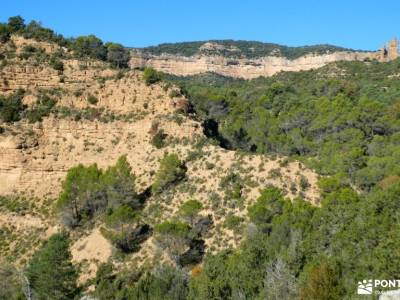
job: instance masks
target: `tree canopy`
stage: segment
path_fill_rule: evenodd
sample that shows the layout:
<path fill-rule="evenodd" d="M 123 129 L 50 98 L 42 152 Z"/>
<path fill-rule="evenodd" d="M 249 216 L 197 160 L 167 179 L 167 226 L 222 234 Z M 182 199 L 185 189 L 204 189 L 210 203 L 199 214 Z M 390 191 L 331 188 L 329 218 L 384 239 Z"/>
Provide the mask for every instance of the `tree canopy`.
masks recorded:
<path fill-rule="evenodd" d="M 63 190 L 58 200 L 58 206 L 60 209 L 65 223 L 70 226 L 75 226 L 90 219 L 95 216 L 106 212 L 111 213 L 121 205 L 126 205 L 134 209 L 141 206 L 141 201 L 136 193 L 134 184 L 135 178 L 131 173 L 131 168 L 125 156 L 121 156 L 118 160 L 115 166 L 111 166 L 104 171 L 98 168 L 96 164 L 88 166 L 79 165 L 70 169 L 63 184 Z"/>
<path fill-rule="evenodd" d="M 27 272 L 30 284 L 33 290 L 33 294 L 36 299 L 61 300 L 73 299 L 79 292 L 77 285 L 78 274 L 77 270 L 71 261 L 72 256 L 69 249 L 70 244 L 69 239 L 65 233 L 60 233 L 52 235 L 45 245 L 39 250 L 35 254 L 29 264 Z"/>

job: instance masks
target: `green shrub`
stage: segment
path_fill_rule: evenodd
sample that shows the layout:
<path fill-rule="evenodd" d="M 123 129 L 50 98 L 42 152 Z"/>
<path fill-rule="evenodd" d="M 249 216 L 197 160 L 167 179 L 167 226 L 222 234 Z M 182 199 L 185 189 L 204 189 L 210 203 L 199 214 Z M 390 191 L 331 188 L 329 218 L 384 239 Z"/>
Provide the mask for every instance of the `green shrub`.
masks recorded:
<path fill-rule="evenodd" d="M 236 216 L 232 214 L 231 214 L 227 216 L 223 224 L 225 227 L 234 231 L 237 231 L 240 227 L 244 220 L 242 217 Z"/>
<path fill-rule="evenodd" d="M 98 98 L 93 95 L 89 95 L 87 99 L 87 100 L 90 104 L 95 105 L 98 103 Z"/>
<path fill-rule="evenodd" d="M 194 218 L 196 217 L 203 207 L 202 203 L 196 200 L 192 199 L 183 203 L 179 209 L 178 214 L 187 221 L 188 221 L 191 226 L 193 223 Z"/>
<path fill-rule="evenodd" d="M 34 39 L 40 41 L 54 42 L 61 46 L 67 46 L 70 42 L 67 40 L 61 35 L 56 34 L 52 29 L 42 27 L 40 23 L 36 21 L 32 20 L 31 22 L 24 27 L 25 28 L 18 33 L 22 35 L 22 36 L 28 39 Z"/>
<path fill-rule="evenodd" d="M 28 203 L 28 202 L 23 199 L 18 198 L 14 197 L 4 196 L 0 196 L 0 210 L 3 210 L 19 214 L 24 214 L 30 211 L 30 207 Z"/>
<path fill-rule="evenodd" d="M 155 269 L 151 272 L 146 272 L 140 279 L 132 292 L 132 299 L 152 299 L 156 300 L 160 299 L 171 300 L 185 300 L 187 293 L 187 286 L 189 279 L 187 274 L 184 270 L 166 265 L 155 266 Z"/>
<path fill-rule="evenodd" d="M 96 59 L 102 60 L 106 60 L 107 56 L 107 48 L 103 44 L 102 40 L 98 38 L 94 35 L 87 36 L 82 36 L 78 37 L 72 42 L 71 47 L 74 51 L 75 55 L 79 57 L 90 57 Z"/>
<path fill-rule="evenodd" d="M 144 70 L 143 74 L 143 78 L 146 84 L 149 85 L 156 83 L 162 80 L 163 76 L 161 72 L 159 72 L 152 68 L 148 67 Z"/>
<path fill-rule="evenodd" d="M 155 225 L 154 230 L 155 235 L 154 236 L 156 242 L 161 249 L 167 250 L 169 255 L 175 262 L 179 262 L 179 257 L 186 251 L 190 241 L 190 227 L 185 223 L 178 222 L 172 221 L 165 221 L 165 222 Z"/>
<path fill-rule="evenodd" d="M 0 95 L 0 120 L 4 122 L 15 122 L 20 120 L 26 107 L 23 103 L 22 100 L 24 95 L 24 91 L 20 90 L 11 95 L 7 96 Z"/>
<path fill-rule="evenodd" d="M 155 180 L 152 186 L 152 192 L 155 194 L 161 193 L 163 190 L 167 189 L 174 184 L 181 180 L 185 177 L 186 170 L 186 166 L 179 159 L 178 155 L 174 154 L 171 154 L 164 156 L 160 163 L 160 167 L 158 172 L 157 172 Z"/>
<path fill-rule="evenodd" d="M 118 296 L 122 299 L 142 300 L 143 299 L 159 300 L 163 299 L 168 300 L 185 300 L 187 295 L 188 286 L 187 286 L 189 279 L 187 273 L 183 270 L 167 265 L 160 265 L 156 266 L 152 269 L 138 270 L 127 269 L 117 273 L 111 264 L 103 264 L 97 270 L 95 282 L 96 288 L 94 294 L 95 298 L 100 300 L 119 299 Z"/>
<path fill-rule="evenodd" d="M 129 61 L 130 57 L 129 51 L 121 45 L 112 43 L 108 43 L 105 45 L 107 49 L 107 61 L 110 62 L 112 66 L 119 68 L 127 68 L 128 66 Z"/>
<path fill-rule="evenodd" d="M 220 180 L 220 187 L 224 188 L 225 190 L 225 194 L 228 199 L 240 200 L 242 196 L 242 193 L 243 185 L 241 177 L 238 174 L 231 172 Z"/>
<path fill-rule="evenodd" d="M 248 213 L 250 221 L 266 229 L 270 228 L 273 218 L 283 212 L 283 208 L 285 204 L 284 199 L 280 190 L 276 188 L 272 187 L 264 190 L 261 195 L 253 205 L 248 208 Z"/>
<path fill-rule="evenodd" d="M 41 50 L 31 45 L 26 45 L 28 46 L 24 46 L 19 56 L 22 59 L 26 60 L 43 50 Z"/>
<path fill-rule="evenodd" d="M 174 89 L 169 93 L 169 97 L 172 98 L 178 97 L 181 96 L 181 92 L 178 90 Z"/>
<path fill-rule="evenodd" d="M 159 149 L 163 148 L 165 145 L 165 141 L 167 137 L 167 134 L 164 133 L 164 130 L 160 129 L 152 138 L 151 141 L 152 145 Z"/>
<path fill-rule="evenodd" d="M 74 95 L 75 97 L 79 97 L 82 96 L 83 92 L 83 91 L 79 89 L 75 91 L 74 90 Z"/>
<path fill-rule="evenodd" d="M 124 78 L 125 74 L 122 70 L 121 71 L 117 71 L 119 72 L 115 75 L 115 80 L 122 80 L 120 79 Z"/>
<path fill-rule="evenodd" d="M 176 236 L 183 237 L 187 237 L 191 228 L 188 225 L 184 223 L 176 222 L 165 221 L 165 222 L 155 225 L 154 229 L 156 233 L 158 233 L 162 235 Z"/>
<path fill-rule="evenodd" d="M 109 211 L 106 219 L 107 229 L 103 230 L 103 233 L 106 238 L 110 239 L 113 244 L 120 250 L 126 253 L 130 253 L 139 249 L 139 245 L 150 235 L 150 227 L 147 225 L 140 225 L 139 215 L 133 208 L 125 204 L 124 204 Z"/>
<path fill-rule="evenodd" d="M 310 186 L 310 184 L 308 180 L 304 175 L 300 175 L 300 179 L 299 186 L 300 184 L 300 189 L 303 191 L 307 190 Z"/>
<path fill-rule="evenodd" d="M 33 107 L 26 111 L 26 117 L 30 123 L 39 122 L 37 121 L 42 121 L 42 118 L 45 117 L 49 116 L 54 106 L 56 105 L 57 101 L 53 98 L 49 97 L 49 96 L 45 94 L 40 96 L 36 103 Z"/>
<path fill-rule="evenodd" d="M 50 60 L 50 66 L 55 70 L 60 72 L 61 74 L 64 70 L 64 66 L 63 62 L 59 59 L 53 56 Z"/>

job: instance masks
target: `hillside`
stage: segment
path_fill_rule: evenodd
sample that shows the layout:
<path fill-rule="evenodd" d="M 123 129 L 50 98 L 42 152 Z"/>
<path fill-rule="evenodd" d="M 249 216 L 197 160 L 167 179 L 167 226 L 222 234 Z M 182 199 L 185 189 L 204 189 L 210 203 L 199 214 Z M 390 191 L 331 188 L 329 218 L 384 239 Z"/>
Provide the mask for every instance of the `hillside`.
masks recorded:
<path fill-rule="evenodd" d="M 224 225 L 228 216 L 246 222 L 247 207 L 257 199 L 262 188 L 271 185 L 284 189 L 287 198 L 303 197 L 314 204 L 318 203 L 317 175 L 298 162 L 284 157 L 249 154 L 226 150 L 212 143 L 204 136 L 201 123 L 184 113 L 188 103 L 175 87 L 165 83 L 148 85 L 143 81 L 143 72 L 112 69 L 105 63 L 89 59 L 72 59 L 68 51 L 50 43 L 33 41 L 18 37 L 13 37 L 0 47 L 7 60 L 1 71 L 0 87 L 4 109 L 8 102 L 22 100 L 21 110 L 15 121 L 2 120 L 0 140 L 0 184 L 1 202 L 0 223 L 3 230 L 8 233 L 2 236 L 1 248 L 2 256 L 22 265 L 41 241 L 64 226 L 54 205 L 62 190 L 62 184 L 69 169 L 80 164 L 87 166 L 96 163 L 99 168 L 106 168 L 115 164 L 120 156 L 125 155 L 135 177 L 136 190 L 142 194 L 154 183 L 161 159 L 166 153 L 176 153 L 187 167 L 185 179 L 160 194 L 147 196 L 141 219 L 152 227 L 166 220 L 176 218 L 179 206 L 192 197 L 202 204 L 201 215 L 210 219 L 212 225 L 205 236 L 205 252 L 215 252 L 225 248 L 236 247 L 241 239 L 241 233 L 229 229 Z M 76 262 L 87 261 L 82 267 L 82 282 L 95 275 L 97 262 L 113 261 L 113 245 L 98 231 L 103 225 L 101 219 L 84 228 L 71 231 L 73 255 Z M 160 255 L 157 244 L 150 238 L 141 246 L 139 251 L 124 259 L 125 263 L 139 266 L 147 261 L 151 262 Z M 65 51 L 60 60 L 64 67 L 61 73 L 45 63 L 37 63 L 38 56 L 20 57 L 28 45 L 36 53 L 42 51 L 50 56 L 56 51 Z M 153 139 L 161 131 L 164 137 L 163 145 L 156 147 Z M 239 194 L 232 197 L 232 183 Z M 307 186 L 302 186 L 302 181 L 307 180 Z M 51 107 L 44 106 L 53 100 Z"/>
<path fill-rule="evenodd" d="M 395 40 L 390 45 L 392 50 L 374 53 L 336 52 L 329 54 L 307 54 L 293 60 L 285 57 L 243 58 L 223 57 L 225 51 L 237 51 L 232 43 L 249 50 L 244 42 L 221 42 L 209 45 L 183 44 L 187 55 L 198 49 L 223 52 L 190 56 L 150 54 L 146 61 L 154 60 L 173 74 L 193 74 L 185 77 L 160 72 L 152 67 L 128 68 L 141 54 L 130 53 L 122 45 L 104 42 L 93 35 L 67 39 L 33 21 L 26 25 L 21 17 L 13 17 L 0 25 L 0 299 L 178 300 L 219 299 L 362 299 L 355 294 L 360 281 L 369 278 L 399 278 L 400 217 L 400 67 Z M 253 65 L 256 60 L 281 63 L 267 71 L 265 65 Z M 267 76 L 247 80 L 239 77 L 255 78 L 260 70 Z M 271 45 L 260 45 L 260 51 L 267 51 Z M 380 293 L 387 290 L 382 286 L 373 288 Z M 197 64 L 194 69 L 187 68 L 187 62 Z M 292 71 L 283 73 L 282 64 Z M 226 65 L 230 60 L 240 62 Z"/>

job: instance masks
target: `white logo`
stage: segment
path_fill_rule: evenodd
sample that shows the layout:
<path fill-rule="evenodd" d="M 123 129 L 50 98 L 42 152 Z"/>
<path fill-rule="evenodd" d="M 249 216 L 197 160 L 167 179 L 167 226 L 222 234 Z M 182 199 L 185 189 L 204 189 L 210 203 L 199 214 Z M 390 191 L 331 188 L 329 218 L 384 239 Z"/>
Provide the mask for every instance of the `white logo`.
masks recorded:
<path fill-rule="evenodd" d="M 373 279 L 375 280 L 369 279 L 365 279 L 361 281 L 358 281 L 357 294 L 362 295 L 380 294 L 385 293 L 387 292 L 388 288 L 399 288 L 400 286 L 400 280 L 398 279 L 393 279 L 389 280 L 383 279 Z"/>
<path fill-rule="evenodd" d="M 357 294 L 362 295 L 368 295 L 372 294 L 373 290 L 373 280 L 371 279 L 367 280 L 359 281 L 358 283 Z"/>

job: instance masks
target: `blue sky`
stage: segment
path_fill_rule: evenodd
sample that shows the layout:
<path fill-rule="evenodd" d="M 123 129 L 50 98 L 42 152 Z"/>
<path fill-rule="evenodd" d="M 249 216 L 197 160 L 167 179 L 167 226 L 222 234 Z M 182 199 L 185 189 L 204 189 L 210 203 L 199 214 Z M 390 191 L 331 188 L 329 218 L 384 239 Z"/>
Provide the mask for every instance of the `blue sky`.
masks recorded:
<path fill-rule="evenodd" d="M 0 21 L 5 22 L 11 15 L 21 15 L 28 21 L 33 19 L 41 21 L 44 26 L 51 28 L 67 37 L 91 34 L 95 34 L 105 41 L 119 42 L 127 46 L 139 47 L 169 42 L 217 39 L 237 39 L 270 42 L 293 46 L 327 43 L 357 49 L 377 49 L 386 41 L 395 36 L 400 36 L 400 1 L 392 0 L 383 1 L 371 0 L 293 0 L 289 1 L 279 0 L 229 0 L 204 0 L 200 1 L 180 0 L 151 0 L 146 1 L 132 0 L 96 0 L 71 0 L 65 1 L 51 0 L 0 0 Z"/>

